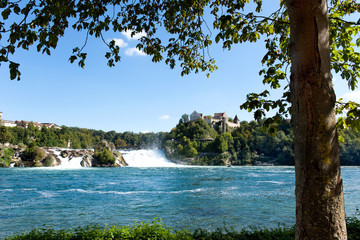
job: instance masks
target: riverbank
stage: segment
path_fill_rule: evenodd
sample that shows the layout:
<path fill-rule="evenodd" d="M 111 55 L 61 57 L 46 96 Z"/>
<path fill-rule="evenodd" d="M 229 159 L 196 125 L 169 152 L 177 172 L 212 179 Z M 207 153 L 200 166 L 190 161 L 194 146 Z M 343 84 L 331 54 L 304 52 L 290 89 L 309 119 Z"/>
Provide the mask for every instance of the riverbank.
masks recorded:
<path fill-rule="evenodd" d="M 39 239 L 56 240 L 94 239 L 103 240 L 122 239 L 126 239 L 130 240 L 135 239 L 149 239 L 184 240 L 182 239 L 193 240 L 199 239 L 206 240 L 222 239 L 233 240 L 255 240 L 259 239 L 266 240 L 282 240 L 295 239 L 295 227 L 285 228 L 280 227 L 267 229 L 254 227 L 250 230 L 246 229 L 239 231 L 233 231 L 225 228 L 214 231 L 209 231 L 202 229 L 198 229 L 192 232 L 185 230 L 176 231 L 166 226 L 160 221 L 155 221 L 136 224 L 132 226 L 122 226 L 116 225 L 103 227 L 94 225 L 88 226 L 83 228 L 81 227 L 69 230 L 67 229 L 55 230 L 51 228 L 35 229 L 27 233 L 6 237 L 5 240 L 21 240 L 30 239 L 35 240 Z M 356 218 L 347 218 L 347 224 L 348 240 L 358 240 L 360 235 L 360 221 Z"/>

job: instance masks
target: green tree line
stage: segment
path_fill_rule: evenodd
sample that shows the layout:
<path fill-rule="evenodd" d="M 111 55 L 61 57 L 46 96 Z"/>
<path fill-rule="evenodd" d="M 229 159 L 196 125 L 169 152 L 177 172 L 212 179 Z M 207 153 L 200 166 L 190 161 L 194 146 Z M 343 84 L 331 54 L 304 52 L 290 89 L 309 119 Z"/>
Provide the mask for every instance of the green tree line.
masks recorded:
<path fill-rule="evenodd" d="M 33 124 L 31 122 L 27 128 L 21 127 L 8 127 L 0 126 L 0 143 L 10 143 L 16 145 L 28 145 L 32 142 L 36 142 L 36 145 L 40 147 L 67 147 L 70 142 L 70 148 L 79 149 L 86 149 L 93 148 L 104 139 L 114 144 L 117 148 L 126 147 L 132 148 L 143 147 L 149 147 L 161 144 L 163 133 L 138 133 L 128 132 L 118 133 L 114 131 L 104 132 L 106 131 L 74 127 L 70 127 L 62 126 L 61 129 L 52 127 L 52 128 L 43 127 L 40 129 Z"/>

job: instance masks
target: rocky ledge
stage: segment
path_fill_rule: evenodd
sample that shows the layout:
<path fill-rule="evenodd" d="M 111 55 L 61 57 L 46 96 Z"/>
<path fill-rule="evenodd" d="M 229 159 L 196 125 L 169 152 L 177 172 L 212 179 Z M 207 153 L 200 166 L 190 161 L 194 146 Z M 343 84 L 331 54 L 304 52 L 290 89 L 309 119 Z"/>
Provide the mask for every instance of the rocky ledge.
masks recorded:
<path fill-rule="evenodd" d="M 45 167 L 70 166 L 76 166 L 80 167 L 79 162 L 82 167 L 117 167 L 128 166 L 124 159 L 121 153 L 117 151 L 112 151 L 112 153 L 115 158 L 114 162 L 105 164 L 98 161 L 95 156 L 95 152 L 93 150 L 83 149 L 74 149 L 52 148 L 46 148 L 36 147 L 33 153 L 29 157 L 29 153 L 26 152 L 26 149 L 15 146 L 8 146 L 11 147 L 14 153 L 9 164 L 10 167 Z"/>

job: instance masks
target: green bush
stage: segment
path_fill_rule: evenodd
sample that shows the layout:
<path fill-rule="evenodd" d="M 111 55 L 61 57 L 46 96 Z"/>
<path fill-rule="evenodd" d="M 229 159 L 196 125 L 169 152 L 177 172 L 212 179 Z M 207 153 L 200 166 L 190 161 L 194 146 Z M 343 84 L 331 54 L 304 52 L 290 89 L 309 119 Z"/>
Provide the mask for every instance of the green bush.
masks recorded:
<path fill-rule="evenodd" d="M 41 160 L 45 157 L 45 155 L 44 151 L 33 142 L 24 150 L 23 155 L 23 157 L 22 155 L 23 160 L 30 161 L 35 161 L 37 162 Z"/>
<path fill-rule="evenodd" d="M 350 217 L 352 218 L 347 218 L 347 225 L 348 239 L 351 240 L 360 240 L 360 221 L 359 219 L 355 217 Z"/>
<path fill-rule="evenodd" d="M 265 229 L 247 230 L 243 230 L 239 232 L 226 230 L 218 229 L 212 232 L 201 229 L 196 230 L 192 235 L 193 239 L 202 239 L 221 240 L 225 239 L 230 240 L 284 240 L 295 239 L 295 232 L 294 228 L 275 228 L 271 229 Z"/>
<path fill-rule="evenodd" d="M 14 153 L 13 149 L 9 148 L 5 148 L 7 149 L 1 149 L 0 152 L 0 167 L 9 167 L 9 166 L 11 162 L 11 158 L 14 154 Z"/>
<path fill-rule="evenodd" d="M 43 166 L 47 167 L 51 167 L 54 166 L 55 160 L 55 158 L 51 155 L 47 155 L 44 160 L 43 162 Z"/>
<path fill-rule="evenodd" d="M 104 149 L 97 151 L 96 151 L 94 156 L 98 162 L 98 164 L 102 165 L 104 164 L 106 165 L 111 164 L 111 165 L 115 164 L 116 160 L 116 159 L 112 152 L 109 150 L 105 148 Z"/>
<path fill-rule="evenodd" d="M 116 225 L 108 227 L 101 227 L 97 225 L 91 225 L 84 228 L 79 227 L 73 230 L 55 230 L 47 228 L 41 229 L 34 229 L 28 233 L 24 233 L 20 235 L 7 237 L 6 240 L 26 240 L 24 239 L 33 240 L 43 239 L 50 240 L 67 240 L 86 239 L 90 240 L 95 239 L 99 240 L 122 239 L 134 240 L 137 239 L 171 240 L 182 239 L 193 239 L 191 235 L 188 231 L 174 232 L 169 228 L 163 226 L 160 221 L 153 221 L 148 223 L 146 222 L 140 223 L 133 226 L 120 226 Z"/>
<path fill-rule="evenodd" d="M 95 225 L 91 225 L 84 228 L 79 227 L 73 230 L 55 230 L 50 228 L 38 229 L 34 229 L 30 232 L 19 235 L 11 236 L 4 238 L 7 240 L 37 240 L 41 239 L 48 240 L 79 240 L 77 239 L 88 240 L 94 239 L 101 240 L 123 239 L 132 240 L 138 239 L 159 240 L 195 240 L 199 239 L 206 240 L 263 240 L 286 240 L 295 238 L 295 228 L 282 228 L 258 229 L 236 231 L 224 229 L 218 229 L 214 231 L 209 231 L 201 229 L 196 230 L 192 233 L 186 230 L 174 231 L 170 228 L 166 227 L 159 221 L 155 220 L 155 221 L 136 224 L 132 226 L 120 226 L 116 225 L 112 226 L 102 227 Z M 360 220 L 356 218 L 347 218 L 348 240 L 360 240 Z"/>

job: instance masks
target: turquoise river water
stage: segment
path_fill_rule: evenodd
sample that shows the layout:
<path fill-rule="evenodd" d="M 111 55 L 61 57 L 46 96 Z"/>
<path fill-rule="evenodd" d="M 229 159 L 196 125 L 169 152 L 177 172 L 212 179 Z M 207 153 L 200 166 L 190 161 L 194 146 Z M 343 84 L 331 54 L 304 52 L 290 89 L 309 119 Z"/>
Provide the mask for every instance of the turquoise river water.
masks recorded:
<path fill-rule="evenodd" d="M 150 168 L 132 167 L 122 168 L 93 168 L 71 169 L 43 168 L 16 168 L 0 169 L 0 238 L 13 234 L 47 226 L 55 228 L 69 228 L 96 223 L 101 225 L 110 224 L 130 225 L 137 221 L 150 221 L 157 216 L 162 219 L 165 225 L 178 229 L 186 229 L 193 230 L 200 227 L 210 230 L 214 230 L 219 227 L 233 227 L 238 230 L 247 226 L 274 227 L 280 225 L 291 226 L 295 223 L 294 172 L 294 167 L 154 167 Z M 342 167 L 346 205 L 347 216 L 353 216 L 360 204 L 360 167 Z"/>

